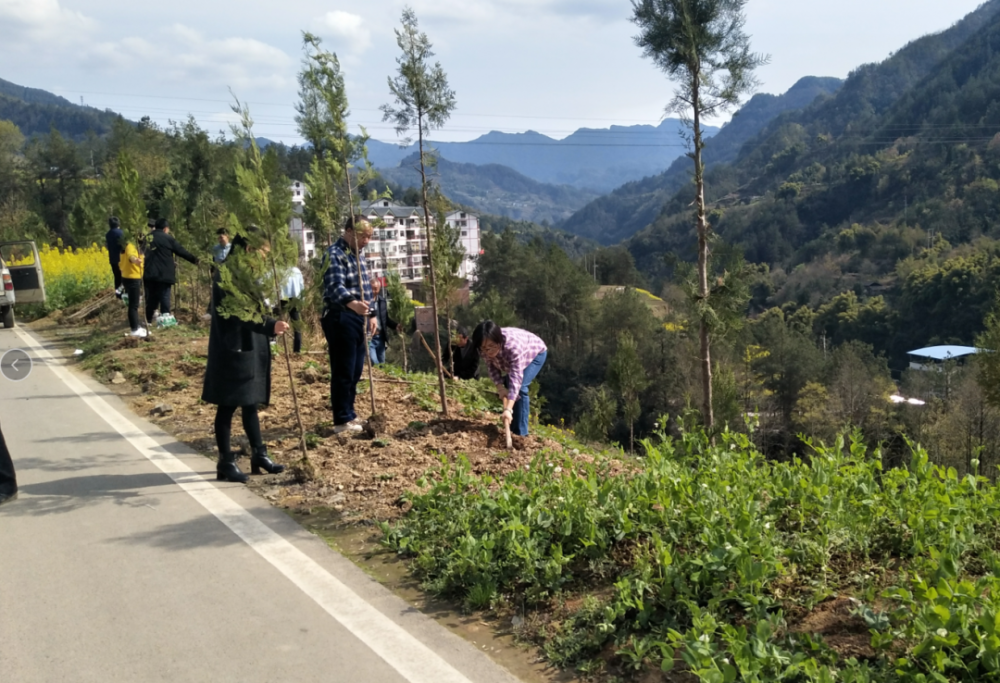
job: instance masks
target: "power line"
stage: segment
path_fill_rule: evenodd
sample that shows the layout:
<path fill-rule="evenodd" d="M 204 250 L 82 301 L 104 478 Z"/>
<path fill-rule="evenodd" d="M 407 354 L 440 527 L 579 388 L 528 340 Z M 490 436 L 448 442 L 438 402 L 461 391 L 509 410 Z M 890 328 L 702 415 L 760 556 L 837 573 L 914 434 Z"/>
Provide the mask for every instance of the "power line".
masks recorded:
<path fill-rule="evenodd" d="M 500 114 L 494 113 L 484 114 L 458 111 L 455 115 L 472 117 L 550 120 L 568 120 L 614 122 L 633 121 L 648 125 L 656 125 L 650 123 L 648 118 L 637 119 L 605 118 L 570 116 L 542 116 L 518 114 Z M 145 95 L 83 91 L 79 91 L 82 95 L 99 95 L 113 97 L 177 100 L 187 101 L 210 102 L 231 105 L 234 100 L 224 100 L 203 98 L 180 97 L 157 95 Z M 296 103 L 286 102 L 282 103 L 254 101 L 247 101 L 243 103 L 249 105 L 291 107 Z M 350 108 L 353 111 L 373 113 L 382 111 L 378 109 Z"/>

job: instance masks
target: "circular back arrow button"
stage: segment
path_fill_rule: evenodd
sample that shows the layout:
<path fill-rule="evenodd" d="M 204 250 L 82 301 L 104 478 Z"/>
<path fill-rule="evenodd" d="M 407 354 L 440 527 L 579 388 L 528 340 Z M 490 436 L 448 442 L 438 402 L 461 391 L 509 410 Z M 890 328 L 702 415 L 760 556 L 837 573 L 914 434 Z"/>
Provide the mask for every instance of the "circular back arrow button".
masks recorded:
<path fill-rule="evenodd" d="M 23 350 L 14 348 L 5 352 L 0 360 L 0 372 L 6 378 L 12 381 L 20 381 L 25 379 L 30 373 L 32 369 L 32 361 L 30 356 Z"/>

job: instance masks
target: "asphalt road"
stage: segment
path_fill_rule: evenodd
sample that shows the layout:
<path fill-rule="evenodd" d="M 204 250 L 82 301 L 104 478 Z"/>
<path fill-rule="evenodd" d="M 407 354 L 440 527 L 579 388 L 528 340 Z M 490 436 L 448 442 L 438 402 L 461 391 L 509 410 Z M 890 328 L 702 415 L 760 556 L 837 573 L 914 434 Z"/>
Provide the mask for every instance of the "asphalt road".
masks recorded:
<path fill-rule="evenodd" d="M 62 351 L 19 330 L 0 330 L 0 355 L 12 348 L 23 348 L 33 360 L 33 371 L 20 382 L 0 377 L 0 421 L 18 473 L 20 499 L 0 508 L 0 679 L 3 683 L 200 681 L 254 683 L 260 682 L 515 683 L 516 679 L 467 643 L 386 591 L 343 557 L 240 485 L 214 482 L 214 465 L 137 416 L 104 387 L 65 365 Z"/>

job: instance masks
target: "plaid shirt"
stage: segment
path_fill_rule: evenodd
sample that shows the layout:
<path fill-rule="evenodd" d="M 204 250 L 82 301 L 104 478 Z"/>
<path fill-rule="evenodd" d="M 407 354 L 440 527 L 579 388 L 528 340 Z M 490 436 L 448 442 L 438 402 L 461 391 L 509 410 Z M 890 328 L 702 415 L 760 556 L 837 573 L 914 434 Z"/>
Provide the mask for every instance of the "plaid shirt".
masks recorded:
<path fill-rule="evenodd" d="M 358 261 L 349 244 L 341 237 L 336 243 L 327 250 L 327 257 L 329 265 L 324 275 L 324 302 L 328 307 L 331 303 L 346 307 L 352 301 L 371 302 L 373 297 L 365 262 L 361 261 L 361 283 L 359 288 L 358 277 Z"/>
<path fill-rule="evenodd" d="M 541 353 L 547 350 L 545 343 L 537 336 L 530 332 L 518 328 L 506 327 L 501 329 L 504 339 L 504 344 L 496 357 L 487 363 L 490 376 L 494 383 L 499 386 L 503 385 L 503 374 L 508 375 L 508 399 L 517 400 L 523 380 L 524 371 L 535 359 Z"/>

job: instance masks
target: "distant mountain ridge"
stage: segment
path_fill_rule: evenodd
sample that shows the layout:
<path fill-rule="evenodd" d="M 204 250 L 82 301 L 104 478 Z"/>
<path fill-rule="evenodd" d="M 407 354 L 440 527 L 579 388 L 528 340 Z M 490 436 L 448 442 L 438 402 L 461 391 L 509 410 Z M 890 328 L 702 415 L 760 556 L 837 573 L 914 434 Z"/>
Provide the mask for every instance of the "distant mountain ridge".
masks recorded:
<path fill-rule="evenodd" d="M 686 156 L 675 159 L 667 170 L 655 176 L 624 184 L 609 194 L 595 200 L 569 218 L 560 228 L 572 233 L 607 244 L 613 244 L 629 237 L 650 224 L 663 209 L 664 205 L 678 190 L 691 181 L 692 161 Z M 783 95 L 759 94 L 752 97 L 719 132 L 706 142 L 704 161 L 708 167 L 735 160 L 744 144 L 755 136 L 780 114 L 804 108 L 820 98 L 835 93 L 843 84 L 842 79 L 810 76 L 801 79 Z"/>
<path fill-rule="evenodd" d="M 834 96 L 818 99 L 809 107 L 780 115 L 743 146 L 737 159 L 710 172 L 705 186 L 716 232 L 727 242 L 742 247 L 748 260 L 791 269 L 868 239 L 867 233 L 855 239 L 851 230 L 870 231 L 888 244 L 883 262 L 867 268 L 891 268 L 910 251 L 902 237 L 909 230 L 923 230 L 959 245 L 980 236 L 999 237 L 1000 196 L 995 189 L 1000 179 L 1000 27 L 1000 0 L 990 0 L 946 30 L 914 40 L 880 63 L 858 66 Z M 664 273 L 664 254 L 672 253 L 686 259 L 694 257 L 690 209 L 693 191 L 687 186 L 670 199 L 653 223 L 625 242 L 641 270 L 654 277 Z"/>
<path fill-rule="evenodd" d="M 0 79 L 0 120 L 10 120 L 27 136 L 47 134 L 54 128 L 67 137 L 80 139 L 91 131 L 99 135 L 107 133 L 115 121 L 122 117 L 117 113 L 80 105 L 46 91 L 19 85 Z"/>
<path fill-rule="evenodd" d="M 684 125 L 677 119 L 666 119 L 658 125 L 612 126 L 607 129 L 579 129 L 564 139 L 558 140 L 534 131 L 513 134 L 493 131 L 468 142 L 429 142 L 441 156 L 453 162 L 472 164 L 501 164 L 539 182 L 562 185 L 598 192 L 607 192 L 627 182 L 662 172 L 675 159 L 683 154 L 685 148 L 681 135 Z M 395 168 L 401 160 L 415 151 L 413 147 L 401 148 L 397 145 L 371 140 L 368 144 L 369 159 L 379 170 Z M 706 135 L 714 135 L 720 129 L 707 126 Z"/>
<path fill-rule="evenodd" d="M 569 186 L 540 183 L 508 167 L 498 164 L 470 164 L 453 162 L 441 157 L 430 172 L 431 178 L 439 182 L 445 194 L 452 200 L 481 212 L 521 221 L 558 223 L 598 195 L 597 193 Z M 385 179 L 404 188 L 419 186 L 420 176 L 417 170 L 418 154 L 411 154 L 397 167 L 378 171 Z"/>

